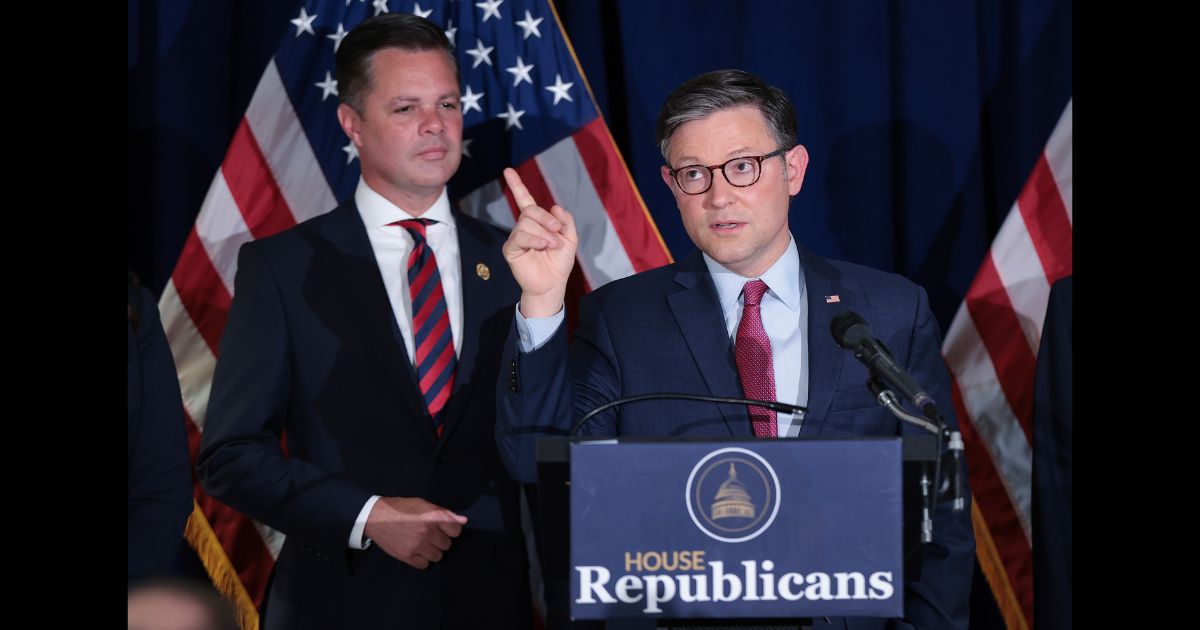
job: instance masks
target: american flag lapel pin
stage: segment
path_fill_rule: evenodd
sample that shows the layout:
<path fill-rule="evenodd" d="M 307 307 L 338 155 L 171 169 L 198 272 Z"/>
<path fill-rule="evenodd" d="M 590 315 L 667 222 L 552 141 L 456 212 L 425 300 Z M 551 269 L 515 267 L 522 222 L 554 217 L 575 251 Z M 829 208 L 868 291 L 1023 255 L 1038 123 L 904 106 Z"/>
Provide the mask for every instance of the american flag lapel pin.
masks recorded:
<path fill-rule="evenodd" d="M 827 304 L 830 303 L 840 303 L 840 296 L 836 294 L 830 295 L 825 296 L 825 300 Z"/>

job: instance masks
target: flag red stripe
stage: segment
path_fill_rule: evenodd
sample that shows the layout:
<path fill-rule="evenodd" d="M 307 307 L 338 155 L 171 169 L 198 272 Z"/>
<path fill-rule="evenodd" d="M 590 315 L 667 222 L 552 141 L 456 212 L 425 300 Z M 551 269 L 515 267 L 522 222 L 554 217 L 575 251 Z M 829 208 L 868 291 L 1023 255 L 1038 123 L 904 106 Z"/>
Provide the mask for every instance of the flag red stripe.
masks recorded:
<path fill-rule="evenodd" d="M 567 333 L 572 335 L 578 324 L 580 310 L 576 307 L 583 296 L 590 292 L 591 288 L 582 271 L 582 267 L 577 262 L 574 266 L 568 280 L 565 295 Z"/>
<path fill-rule="evenodd" d="M 296 224 L 294 217 L 244 116 L 236 131 L 222 165 L 221 172 L 245 222 L 255 239 L 266 237 Z"/>
<path fill-rule="evenodd" d="M 1002 390 L 1028 441 L 1032 445 L 1032 395 L 1036 358 L 1025 336 L 1008 294 L 989 254 L 985 258 L 965 299 L 968 310 L 991 359 Z"/>
<path fill-rule="evenodd" d="M 1009 494 L 1002 481 L 1001 477 L 981 439 L 975 431 L 965 407 L 957 381 L 951 373 L 951 393 L 964 441 L 964 452 L 968 465 L 969 484 L 973 498 L 984 516 L 998 552 L 1001 557 L 1008 580 L 1028 620 L 1032 620 L 1032 563 L 1031 549 Z"/>
<path fill-rule="evenodd" d="M 218 353 L 219 341 L 227 319 L 232 299 L 222 279 L 212 263 L 194 226 L 187 238 L 172 277 L 181 302 L 196 328 L 215 357 Z"/>
<path fill-rule="evenodd" d="M 1024 220 L 1025 226 L 1047 276 L 1048 284 L 1052 284 L 1059 279 L 1072 273 L 1072 227 L 1054 176 L 1043 152 L 1018 200 L 1018 207 Z"/>
<path fill-rule="evenodd" d="M 655 229 L 604 126 L 603 120 L 598 117 L 573 134 L 574 142 L 600 199 L 635 271 L 638 272 L 668 264 L 670 260 L 662 241 Z"/>

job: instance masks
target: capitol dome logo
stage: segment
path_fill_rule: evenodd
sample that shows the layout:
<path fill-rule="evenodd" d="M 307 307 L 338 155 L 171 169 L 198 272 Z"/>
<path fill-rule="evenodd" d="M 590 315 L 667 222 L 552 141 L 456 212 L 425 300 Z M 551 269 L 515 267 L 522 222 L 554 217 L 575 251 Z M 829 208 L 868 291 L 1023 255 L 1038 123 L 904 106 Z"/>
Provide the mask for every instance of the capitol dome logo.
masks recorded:
<path fill-rule="evenodd" d="M 711 452 L 697 463 L 689 476 L 685 490 L 689 515 L 698 528 L 707 535 L 722 542 L 743 542 L 757 537 L 771 525 L 778 513 L 780 502 L 780 485 L 776 473 L 767 461 L 758 454 L 744 448 L 730 447 Z"/>

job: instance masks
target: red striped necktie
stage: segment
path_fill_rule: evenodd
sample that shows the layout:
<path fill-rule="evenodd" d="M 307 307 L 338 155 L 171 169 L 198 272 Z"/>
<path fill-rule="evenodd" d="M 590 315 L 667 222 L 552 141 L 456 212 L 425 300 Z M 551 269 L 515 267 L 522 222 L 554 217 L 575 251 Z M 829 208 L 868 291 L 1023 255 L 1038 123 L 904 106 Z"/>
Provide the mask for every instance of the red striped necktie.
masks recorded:
<path fill-rule="evenodd" d="M 434 253 L 426 241 L 426 226 L 437 222 L 429 219 L 413 219 L 396 222 L 412 235 L 415 245 L 408 259 L 407 270 L 413 317 L 414 360 L 425 404 L 432 419 L 438 436 L 442 435 L 444 424 L 439 412 L 444 408 L 453 389 L 456 366 L 456 358 L 447 306 Z"/>

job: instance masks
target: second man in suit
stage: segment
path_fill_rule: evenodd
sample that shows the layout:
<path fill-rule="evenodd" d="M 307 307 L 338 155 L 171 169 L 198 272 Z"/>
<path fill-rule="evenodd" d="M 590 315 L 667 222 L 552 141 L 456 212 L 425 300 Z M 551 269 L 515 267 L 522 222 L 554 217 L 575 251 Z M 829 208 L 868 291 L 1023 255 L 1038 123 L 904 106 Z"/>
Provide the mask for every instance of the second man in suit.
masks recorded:
<path fill-rule="evenodd" d="M 530 610 L 526 552 L 519 524 L 519 486 L 503 467 L 494 442 L 494 385 L 499 369 L 500 347 L 519 291 L 499 251 L 506 235 L 451 209 L 445 186 L 461 160 L 463 123 L 458 73 L 449 40 L 437 26 L 420 17 L 396 13 L 365 20 L 345 37 L 336 53 L 340 125 L 358 150 L 362 175 L 354 197 L 331 211 L 276 235 L 246 244 L 240 251 L 235 294 L 221 346 L 196 470 L 208 494 L 286 534 L 266 603 L 265 628 L 529 628 Z"/>

